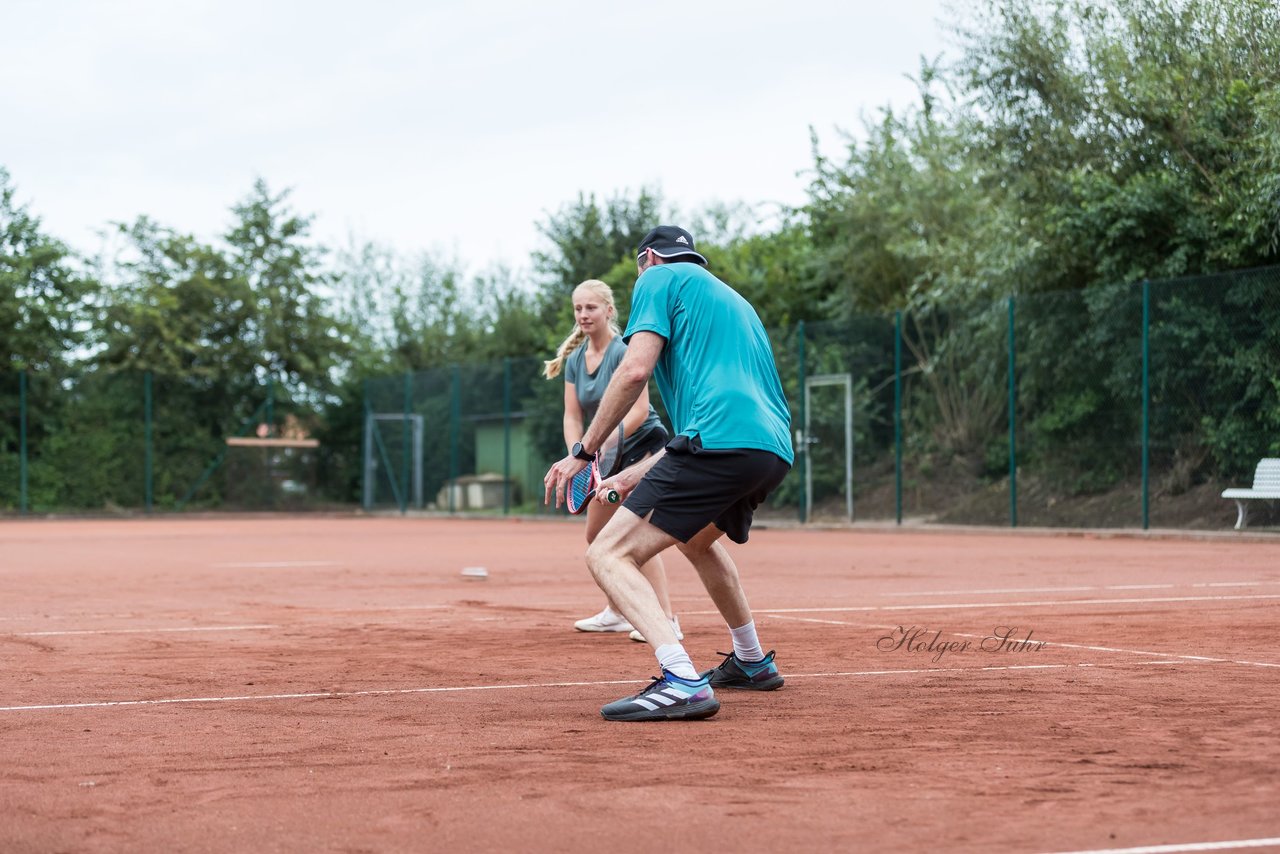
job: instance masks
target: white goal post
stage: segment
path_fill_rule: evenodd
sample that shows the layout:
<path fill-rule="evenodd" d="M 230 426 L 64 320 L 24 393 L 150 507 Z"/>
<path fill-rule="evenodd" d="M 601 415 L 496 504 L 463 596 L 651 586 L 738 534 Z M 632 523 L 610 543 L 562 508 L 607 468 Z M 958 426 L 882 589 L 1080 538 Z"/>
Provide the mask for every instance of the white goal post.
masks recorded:
<path fill-rule="evenodd" d="M 403 413 L 368 413 L 365 420 L 364 439 L 364 459 L 362 493 L 362 504 L 365 510 L 372 510 L 377 500 L 378 465 L 380 461 L 387 474 L 394 498 L 401 507 L 411 506 L 420 509 L 424 506 L 423 495 L 423 459 L 424 417 L 420 415 L 407 415 Z M 403 470 L 402 451 L 394 461 L 382 440 L 378 427 L 378 422 L 399 422 L 411 428 L 411 479 L 412 501 L 406 501 L 407 496 L 400 496 L 398 485 L 400 481 L 397 474 Z"/>

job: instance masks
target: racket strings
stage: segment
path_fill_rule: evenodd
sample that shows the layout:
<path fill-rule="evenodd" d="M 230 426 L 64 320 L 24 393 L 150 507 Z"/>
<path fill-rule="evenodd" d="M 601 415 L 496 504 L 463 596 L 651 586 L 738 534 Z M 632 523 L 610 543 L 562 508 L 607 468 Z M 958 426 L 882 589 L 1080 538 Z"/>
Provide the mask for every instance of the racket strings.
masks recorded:
<path fill-rule="evenodd" d="M 593 468 L 590 464 L 573 477 L 570 483 L 567 499 L 568 508 L 571 513 L 576 513 L 592 497 L 593 473 Z"/>
<path fill-rule="evenodd" d="M 566 500 L 567 508 L 571 514 L 578 514 L 594 496 L 599 483 L 616 473 L 616 469 L 621 459 L 621 453 L 625 438 L 624 425 L 619 425 L 615 438 L 597 453 L 594 460 L 571 479 Z"/>

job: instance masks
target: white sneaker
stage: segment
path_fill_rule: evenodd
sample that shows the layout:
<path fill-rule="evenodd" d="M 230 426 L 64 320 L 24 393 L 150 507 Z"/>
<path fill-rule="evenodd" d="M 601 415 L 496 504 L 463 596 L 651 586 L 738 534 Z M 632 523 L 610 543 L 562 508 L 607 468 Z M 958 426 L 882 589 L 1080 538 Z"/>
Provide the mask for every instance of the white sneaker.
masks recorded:
<path fill-rule="evenodd" d="M 623 616 L 612 611 L 607 605 L 604 610 L 591 617 L 576 621 L 574 625 L 575 629 L 586 632 L 629 632 L 633 630 L 632 626 Z"/>
<path fill-rule="evenodd" d="M 678 617 L 672 617 L 670 621 L 678 641 L 682 641 L 684 637 L 680 627 Z M 637 642 L 644 643 L 645 639 L 641 633 L 637 630 L 632 630 L 629 635 L 630 639 Z"/>

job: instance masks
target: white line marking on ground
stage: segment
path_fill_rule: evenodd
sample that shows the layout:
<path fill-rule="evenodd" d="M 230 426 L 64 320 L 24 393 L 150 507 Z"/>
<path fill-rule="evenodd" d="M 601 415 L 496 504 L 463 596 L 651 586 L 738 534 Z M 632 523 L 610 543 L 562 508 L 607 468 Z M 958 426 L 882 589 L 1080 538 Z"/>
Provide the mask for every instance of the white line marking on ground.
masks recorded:
<path fill-rule="evenodd" d="M 15 712 L 195 704 L 201 703 L 256 702 L 298 699 L 341 699 L 372 696 L 387 696 L 480 691 L 519 690 L 640 684 L 645 680 L 615 680 L 436 687 L 250 695 L 88 702 L 0 707 L 0 712 Z M 950 667 L 786 674 L 786 678 L 840 678 L 1001 671 L 1042 671 L 1089 667 L 1114 668 L 1149 664 L 1147 663 L 1078 663 L 968 667 Z"/>
<path fill-rule="evenodd" d="M 1280 581 L 1241 581 L 1237 582 L 1219 582 L 1197 583 L 1191 585 L 1192 587 L 1203 588 L 1228 587 L 1241 587 L 1258 586 L 1275 585 L 1280 584 Z"/>
<path fill-rule="evenodd" d="M 1087 605 L 1136 604 L 1262 600 L 1280 600 L 1280 594 L 1253 594 L 1243 595 L 1126 598 L 996 602 L 968 603 L 946 603 L 869 606 L 848 606 L 801 608 L 754 608 L 759 613 L 800 613 L 896 611 L 1028 607 L 1051 607 Z M 701 614 L 717 613 L 712 611 L 699 611 L 688 613 Z"/>
<path fill-rule="evenodd" d="M 610 680 L 604 681 L 570 682 L 416 688 L 404 689 L 380 689 L 356 691 L 315 692 L 265 695 L 251 695 L 94 702 L 0 707 L 0 712 L 93 708 L 235 702 L 272 701 L 295 699 L 341 699 L 355 697 L 405 695 L 432 693 L 449 693 L 473 691 L 510 690 L 636 684 L 644 680 Z"/>
<path fill-rule="evenodd" d="M 457 607 L 453 605 L 408 605 L 398 606 L 370 605 L 363 607 L 325 608 L 317 609 L 327 613 L 334 613 L 391 611 L 448 610 Z"/>
<path fill-rule="evenodd" d="M 226 562 L 209 564 L 215 568 L 279 568 L 337 566 L 339 562 L 329 561 L 263 561 L 261 562 Z"/>
<path fill-rule="evenodd" d="M 113 614 L 95 613 L 85 614 L 40 614 L 20 615 L 0 616 L 0 621 L 11 622 L 37 620 L 93 619 L 131 619 L 140 615 L 136 613 L 117 613 Z"/>
<path fill-rule="evenodd" d="M 1076 592 L 1091 591 L 1099 588 L 1091 586 L 1073 586 L 1069 587 L 1046 587 L 978 589 L 962 590 L 924 591 L 910 591 L 880 594 L 886 596 L 904 596 L 979 595 L 1014 593 Z"/>
<path fill-rule="evenodd" d="M 1047 647 L 1053 646 L 1091 651 L 1107 652 L 1149 656 L 1165 659 L 1176 659 L 1182 662 L 1196 662 L 1234 664 L 1271 668 L 1280 668 L 1280 664 L 1193 655 L 1109 647 L 1036 639 L 1035 643 L 1042 643 Z M 854 623 L 847 621 L 806 618 L 759 611 L 757 613 L 776 619 L 830 625 L 838 625 L 886 631 L 893 631 L 901 626 L 871 625 Z M 979 639 L 991 636 L 982 636 L 970 633 L 951 632 L 946 635 L 960 638 Z M 1158 663 L 1175 663 L 1167 661 Z"/>
<path fill-rule="evenodd" d="M 1280 664 L 1274 663 L 1237 660 L 1232 659 L 1158 652 L 1067 643 L 1056 641 L 1045 641 L 1046 645 L 1095 651 L 1113 652 L 1164 657 L 1172 657 L 1180 660 L 1193 661 L 1198 660 L 1215 663 L 1229 663 L 1261 667 L 1280 668 Z"/>
<path fill-rule="evenodd" d="M 36 637 L 74 635 L 129 634 L 169 633 L 178 632 L 201 632 L 262 630 L 280 628 L 280 626 L 271 624 L 256 624 L 251 625 L 155 628 L 133 629 L 77 630 L 28 632 L 10 633 L 15 636 Z"/>
<path fill-rule="evenodd" d="M 951 590 L 917 591 L 903 591 L 880 593 L 881 596 L 920 597 L 933 596 L 976 595 L 1027 593 L 1082 592 L 1096 590 L 1172 589 L 1181 586 L 1196 588 L 1267 586 L 1279 585 L 1280 581 L 1262 581 L 1202 582 L 1181 584 L 1146 584 L 1095 586 L 1042 587 L 1027 587 Z"/>
<path fill-rule="evenodd" d="M 788 615 L 782 615 L 772 612 L 762 612 L 756 611 L 757 615 L 768 616 L 772 618 L 797 622 L 814 623 L 818 624 L 847 626 L 880 629 L 890 629 L 893 627 L 868 626 L 864 626 L 846 621 L 799 617 Z"/>
<path fill-rule="evenodd" d="M 1273 837 L 1219 842 L 1169 844 L 1126 848 L 1090 849 L 1068 852 L 1057 852 L 1057 854 L 1177 854 L 1181 852 L 1194 852 L 1217 851 L 1276 846 L 1280 846 L 1280 837 Z"/>

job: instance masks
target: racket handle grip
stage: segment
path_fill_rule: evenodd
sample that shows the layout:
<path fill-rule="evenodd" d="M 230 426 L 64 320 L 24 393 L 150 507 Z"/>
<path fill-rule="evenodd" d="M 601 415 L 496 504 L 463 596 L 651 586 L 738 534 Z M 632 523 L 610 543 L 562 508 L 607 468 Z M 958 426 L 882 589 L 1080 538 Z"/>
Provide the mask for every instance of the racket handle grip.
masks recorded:
<path fill-rule="evenodd" d="M 606 491 L 605 498 L 608 503 L 613 504 L 619 503 L 621 499 L 619 492 L 615 489 L 610 489 Z"/>

